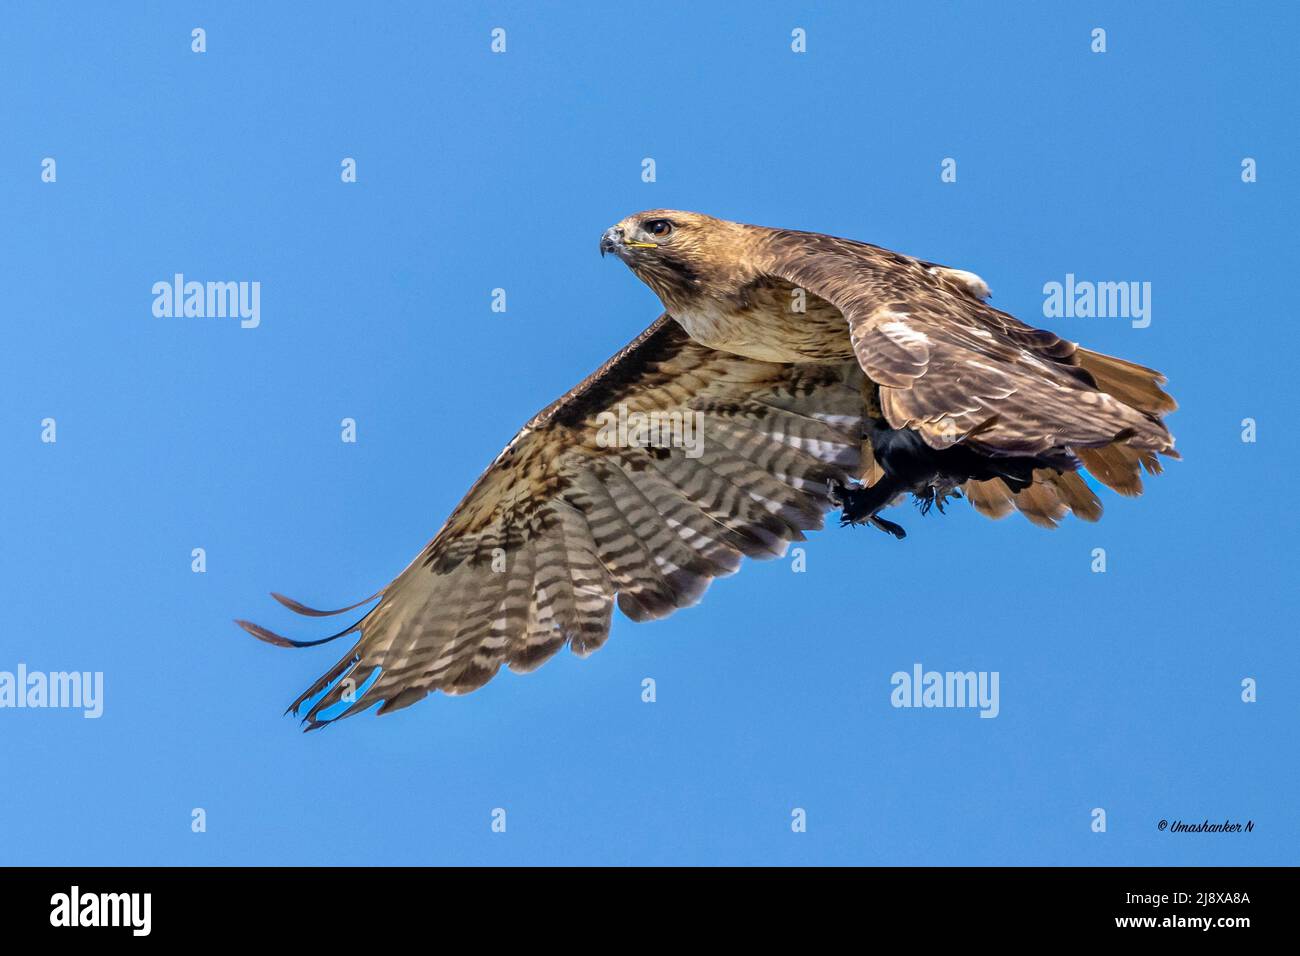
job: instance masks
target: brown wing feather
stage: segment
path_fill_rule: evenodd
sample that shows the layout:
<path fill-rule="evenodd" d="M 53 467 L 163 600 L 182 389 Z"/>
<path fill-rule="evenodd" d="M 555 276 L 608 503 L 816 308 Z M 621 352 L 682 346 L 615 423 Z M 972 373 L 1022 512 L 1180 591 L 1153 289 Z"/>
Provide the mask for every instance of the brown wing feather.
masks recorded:
<path fill-rule="evenodd" d="M 847 318 L 854 349 L 866 374 L 881 387 L 881 406 L 892 427 L 917 429 L 932 447 L 943 448 L 980 429 L 971 443 L 995 454 L 1036 454 L 1055 448 L 1101 447 L 1117 441 L 1154 452 L 1172 449 L 1172 438 L 1151 408 L 1160 400 L 1134 384 L 1147 370 L 1088 352 L 1081 361 L 1075 346 L 1050 332 L 1034 329 L 991 307 L 937 266 L 876 247 L 822 235 L 773 230 L 760 257 L 763 271 L 800 286 L 834 304 Z M 1135 406 L 1099 388 L 1093 370 L 1123 385 L 1124 395 L 1137 402 Z"/>
<path fill-rule="evenodd" d="M 757 361 L 700 346 L 665 316 L 576 388 L 534 417 L 481 476 L 423 552 L 380 593 L 378 604 L 353 627 L 360 635 L 354 647 L 290 707 L 295 712 L 305 704 L 308 730 L 381 702 L 381 714 L 407 706 L 434 690 L 456 695 L 480 687 L 504 665 L 519 672 L 533 669 L 566 644 L 583 656 L 606 641 L 614 602 L 635 621 L 660 617 L 697 601 L 713 578 L 735 572 L 743 555 L 770 558 L 823 522 L 829 480 L 845 481 L 860 469 L 863 376 L 855 364 L 785 365 Z M 599 415 L 621 405 L 631 413 L 689 411 L 703 414 L 700 455 L 689 457 L 683 448 L 607 447 L 599 440 Z M 256 636 L 274 643 L 293 643 L 254 625 L 244 624 Z"/>

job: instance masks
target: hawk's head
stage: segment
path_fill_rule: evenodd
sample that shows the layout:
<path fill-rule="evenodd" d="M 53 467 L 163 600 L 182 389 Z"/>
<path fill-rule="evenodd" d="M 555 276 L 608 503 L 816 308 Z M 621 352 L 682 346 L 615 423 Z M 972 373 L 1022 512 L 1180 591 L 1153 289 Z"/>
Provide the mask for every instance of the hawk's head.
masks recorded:
<path fill-rule="evenodd" d="M 687 306 L 700 296 L 723 298 L 733 295 L 754 277 L 748 264 L 748 253 L 759 229 L 693 212 L 662 209 L 653 209 L 629 216 L 605 231 L 600 240 L 601 254 L 612 253 L 624 261 L 638 277 L 653 289 L 669 310 Z"/>

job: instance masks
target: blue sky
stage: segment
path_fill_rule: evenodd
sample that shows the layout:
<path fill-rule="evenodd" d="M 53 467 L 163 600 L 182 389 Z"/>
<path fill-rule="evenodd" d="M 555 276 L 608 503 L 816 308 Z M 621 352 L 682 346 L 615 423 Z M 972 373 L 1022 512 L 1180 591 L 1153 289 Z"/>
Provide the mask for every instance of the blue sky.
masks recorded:
<path fill-rule="evenodd" d="M 0 256 L 6 346 L 0 353 L 5 625 L 0 634 L 0 669 L 103 671 L 104 716 L 89 721 L 73 710 L 0 710 L 0 864 L 688 863 L 795 864 L 1272 864 L 1297 862 L 1295 511 L 1295 237 L 1294 6 L 1249 3 L 1217 15 L 1183 4 L 1091 4 L 1076 11 L 963 4 L 755 4 L 743 13 L 668 1 L 651 5 L 343 5 L 302 14 L 261 4 L 6 6 L 1 42 Z M 435 697 L 391 717 L 359 716 L 305 737 L 281 711 L 338 653 L 276 650 L 246 637 L 231 618 L 317 633 L 269 600 L 269 589 L 331 607 L 374 591 L 407 563 L 515 430 L 658 315 L 655 297 L 620 265 L 596 255 L 599 231 L 632 211 L 658 205 L 854 237 L 980 273 L 1002 308 L 1095 348 L 1163 368 L 1182 407 L 1170 421 L 1184 455 L 1136 501 L 1104 492 L 1104 520 L 1045 532 L 1016 517 L 993 524 L 961 504 L 945 516 L 896 513 L 909 539 L 829 529 L 806 544 L 806 573 L 772 561 L 715 584 L 701 606 L 649 625 L 616 618 L 610 643 L 586 662 L 564 653 L 531 676 L 503 675 L 467 698 Z M 998 671 L 1001 714 L 891 708 L 890 676 L 919 662 L 928 669 Z M 153 316 L 151 286 L 180 272 L 193 279 L 261 282 L 261 324 Z M 1152 324 L 1139 330 L 1122 318 L 1042 319 L 1044 282 L 1080 279 L 1151 282 Z M 1254 820 L 1251 835 L 1168 834 L 1158 820 Z M 491 28 L 507 29 L 507 53 L 489 52 Z M 1107 29 L 1107 53 L 1089 51 L 1092 28 Z M 340 182 L 342 158 L 356 158 L 358 182 Z M 342 418 L 358 422 L 358 442 L 339 441 Z M 207 30 L 207 53 L 190 51 L 192 28 Z M 506 314 L 489 310 L 495 287 L 508 290 Z M 1242 183 L 1242 158 L 1257 160 L 1258 182 Z M 1241 702 L 1242 679 L 1258 681 L 1258 702 Z M 807 53 L 790 51 L 793 28 L 807 30 Z M 657 680 L 657 702 L 641 702 L 642 678 Z M 1106 549 L 1107 573 L 1090 571 L 1093 548 Z M 492 809 L 507 810 L 507 832 L 490 831 Z M 191 573 L 194 547 L 206 549 L 207 573 Z M 794 807 L 807 810 L 807 833 L 791 832 Z M 40 441 L 44 418 L 57 420 L 57 443 Z M 191 833 L 192 809 L 206 810 L 207 832 Z M 57 182 L 41 182 L 43 158 L 56 159 Z M 1107 810 L 1107 833 L 1090 830 L 1095 807 Z M 957 183 L 939 181 L 947 157 L 957 160 Z M 656 160 L 657 182 L 641 181 L 642 158 Z M 1242 419 L 1257 420 L 1257 442 L 1242 442 Z"/>

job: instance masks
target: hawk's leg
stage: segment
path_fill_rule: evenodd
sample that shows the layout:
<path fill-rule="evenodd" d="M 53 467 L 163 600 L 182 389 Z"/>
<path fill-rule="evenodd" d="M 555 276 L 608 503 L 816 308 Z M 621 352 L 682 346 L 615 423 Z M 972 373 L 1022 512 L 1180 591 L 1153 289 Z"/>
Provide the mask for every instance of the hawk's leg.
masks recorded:
<path fill-rule="evenodd" d="M 926 516 L 932 508 L 937 508 L 940 514 L 945 513 L 945 504 L 948 498 L 960 499 L 962 494 L 950 483 L 938 488 L 933 482 L 920 491 L 914 493 L 914 500 L 921 514 Z"/>
<path fill-rule="evenodd" d="M 848 487 L 833 481 L 830 487 L 830 499 L 841 508 L 841 526 L 857 525 L 867 523 L 900 539 L 905 538 L 906 532 L 902 527 L 878 516 L 878 511 L 887 505 L 900 491 L 890 479 L 886 478 L 872 486 Z"/>

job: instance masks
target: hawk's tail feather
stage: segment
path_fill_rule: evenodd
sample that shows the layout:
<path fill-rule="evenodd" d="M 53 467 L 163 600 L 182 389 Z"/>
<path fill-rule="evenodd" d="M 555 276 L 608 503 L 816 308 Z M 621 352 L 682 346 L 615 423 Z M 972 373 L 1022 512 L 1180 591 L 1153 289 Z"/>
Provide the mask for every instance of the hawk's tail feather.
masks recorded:
<path fill-rule="evenodd" d="M 1058 472 L 1052 469 L 1040 468 L 1033 471 L 1033 483 L 1019 492 L 1012 492 L 1001 478 L 966 482 L 963 487 L 967 498 L 979 513 L 994 519 L 1000 519 L 1017 510 L 1033 523 L 1042 527 L 1056 528 L 1061 520 L 1071 513 L 1082 520 L 1096 522 L 1102 515 L 1102 504 L 1096 495 L 1075 471 Z"/>
<path fill-rule="evenodd" d="M 1094 477 L 1119 494 L 1131 497 L 1139 496 L 1143 489 L 1141 474 L 1143 470 L 1152 475 L 1159 475 L 1163 469 L 1155 452 L 1123 444 L 1114 444 L 1098 448 L 1077 449 L 1085 467 Z"/>
<path fill-rule="evenodd" d="M 1128 361 L 1079 347 L 1075 352 L 1081 366 L 1092 375 L 1099 389 L 1131 407 L 1151 415 L 1159 416 L 1173 412 L 1178 408 L 1177 401 L 1160 387 L 1166 382 L 1166 377 L 1156 370 Z"/>

